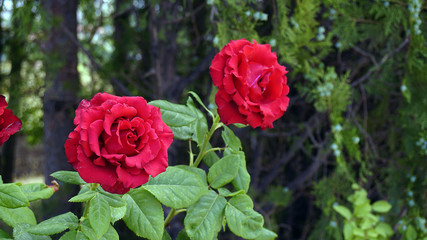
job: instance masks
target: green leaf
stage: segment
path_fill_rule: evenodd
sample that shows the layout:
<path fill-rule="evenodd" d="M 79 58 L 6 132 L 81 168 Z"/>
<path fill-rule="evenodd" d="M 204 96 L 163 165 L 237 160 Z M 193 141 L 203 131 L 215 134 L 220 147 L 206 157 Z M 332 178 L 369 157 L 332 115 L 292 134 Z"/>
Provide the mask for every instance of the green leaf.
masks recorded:
<path fill-rule="evenodd" d="M 64 235 L 63 234 L 59 240 L 76 240 L 77 238 L 77 231 L 73 230 L 74 231 L 70 231 L 66 232 Z"/>
<path fill-rule="evenodd" d="M 45 236 L 32 234 L 27 232 L 27 230 L 31 225 L 27 223 L 21 223 L 17 225 L 16 225 L 13 230 L 13 236 L 15 240 L 47 240 L 52 239 L 48 236 Z"/>
<path fill-rule="evenodd" d="M 233 179 L 232 184 L 236 190 L 244 190 L 246 193 L 249 189 L 250 183 L 250 175 L 247 170 L 246 166 L 246 162 L 245 157 L 243 152 L 239 152 L 239 156 L 241 157 L 241 164 L 239 167 L 236 177 Z"/>
<path fill-rule="evenodd" d="M 369 199 L 367 197 L 367 193 L 365 189 L 360 189 L 356 191 L 355 192 L 355 193 L 349 196 L 348 199 L 351 202 L 356 206 L 362 205 L 368 203 L 369 203 Z M 352 186 L 354 190 L 354 188 L 358 187 L 358 185 L 355 186 Z"/>
<path fill-rule="evenodd" d="M 223 130 L 221 135 L 227 147 L 229 147 L 235 152 L 239 152 L 242 148 L 241 142 L 240 140 L 234 133 L 231 129 L 226 126 L 224 126 L 224 130 Z"/>
<path fill-rule="evenodd" d="M 0 206 L 8 207 L 9 208 L 13 208 L 24 207 L 29 206 L 29 202 L 23 191 L 22 191 L 20 187 L 15 184 L 3 184 L 1 185 L 0 186 Z"/>
<path fill-rule="evenodd" d="M 119 236 L 117 232 L 116 231 L 113 226 L 110 225 L 109 229 L 107 231 L 99 240 L 119 240 Z"/>
<path fill-rule="evenodd" d="M 70 171 L 58 171 L 49 175 L 63 182 L 78 185 L 83 185 L 87 183 L 79 176 L 78 172 Z"/>
<path fill-rule="evenodd" d="M 0 206 L 0 219 L 4 221 L 8 226 L 14 227 L 21 223 L 26 223 L 31 225 L 35 225 L 37 224 L 36 219 L 33 212 L 27 207 L 16 208 L 12 209 L 3 207 Z"/>
<path fill-rule="evenodd" d="M 197 94 L 198 93 L 196 93 L 192 91 L 187 92 L 192 95 L 201 106 L 210 114 L 212 118 L 214 118 L 214 114 L 205 106 L 203 102 Z"/>
<path fill-rule="evenodd" d="M 255 239 L 262 234 L 264 221 L 263 216 L 252 209 L 253 205 L 251 198 L 249 196 L 240 194 L 231 198 L 226 206 L 225 210 L 225 214 L 228 226 L 233 233 L 238 236 L 248 239 Z"/>
<path fill-rule="evenodd" d="M 144 185 L 142 187 L 154 195 L 160 202 L 169 207 L 175 208 L 175 209 L 187 207 L 194 203 L 209 190 L 198 174 L 176 167 L 168 167 L 166 171 L 151 179 Z"/>
<path fill-rule="evenodd" d="M 86 202 L 92 199 L 97 193 L 94 191 L 86 191 L 88 192 L 84 192 L 73 197 L 68 201 L 70 202 Z"/>
<path fill-rule="evenodd" d="M 186 229 L 182 229 L 178 234 L 177 238 L 175 239 L 178 240 L 191 240 L 188 236 L 185 230 Z"/>
<path fill-rule="evenodd" d="M 334 205 L 336 206 L 333 206 L 333 209 L 345 218 L 345 219 L 350 220 L 352 216 L 352 215 L 351 211 L 347 208 L 343 206 L 338 205 Z"/>
<path fill-rule="evenodd" d="M 353 228 L 353 235 L 357 236 L 361 238 L 363 238 L 365 235 L 364 231 L 358 228 Z"/>
<path fill-rule="evenodd" d="M 377 233 L 385 238 L 388 238 L 394 234 L 394 232 L 392 228 L 386 223 L 380 222 L 375 228 L 375 229 Z"/>
<path fill-rule="evenodd" d="M 417 238 L 417 233 L 415 228 L 411 225 L 409 225 L 405 233 L 405 237 L 406 239 L 404 240 L 416 240 Z"/>
<path fill-rule="evenodd" d="M 250 125 L 246 125 L 241 123 L 234 123 L 233 125 L 238 128 L 244 128 Z"/>
<path fill-rule="evenodd" d="M 219 188 L 218 191 L 221 196 L 227 197 L 231 197 L 235 196 L 239 194 L 244 194 L 247 193 L 243 190 L 240 190 L 235 192 L 231 192 L 231 191 L 225 188 Z"/>
<path fill-rule="evenodd" d="M 209 167 L 210 167 L 216 162 L 220 160 L 220 159 L 217 154 L 214 151 L 210 151 L 204 156 L 203 160 L 205 164 Z M 212 148 L 211 144 L 209 143 L 208 142 L 206 149 L 206 151 Z"/>
<path fill-rule="evenodd" d="M 239 154 L 232 154 L 222 158 L 210 167 L 208 175 L 208 180 L 211 186 L 216 189 L 225 185 L 226 184 L 231 182 L 237 175 L 240 165 L 242 164 L 242 160 Z"/>
<path fill-rule="evenodd" d="M 0 174 L 0 184 L 3 184 L 2 176 Z"/>
<path fill-rule="evenodd" d="M 50 198 L 53 194 L 54 193 L 53 189 L 46 186 L 46 184 L 38 183 L 33 183 L 31 184 L 25 184 L 21 186 L 20 186 L 27 198 L 30 202 L 42 199 L 46 199 Z"/>
<path fill-rule="evenodd" d="M 255 239 L 258 240 L 273 240 L 278 237 L 277 234 L 272 231 L 265 228 L 263 228 L 262 233 Z"/>
<path fill-rule="evenodd" d="M 345 239 L 351 239 L 351 238 L 353 235 L 353 228 L 354 228 L 352 224 L 351 223 L 346 221 L 344 224 L 343 230 L 344 238 Z"/>
<path fill-rule="evenodd" d="M 196 121 L 189 127 L 191 127 L 193 134 L 192 139 L 197 142 L 199 147 L 203 146 L 202 145 L 205 140 L 205 136 L 208 132 L 208 128 L 207 121 L 204 114 L 196 107 L 192 99 L 188 97 L 187 104 L 188 108 L 192 113 L 194 117 L 195 115 Z"/>
<path fill-rule="evenodd" d="M 2 239 L 7 238 L 5 239 L 10 238 L 12 237 L 5 231 L 1 229 L 0 230 L 0 239 Z"/>
<path fill-rule="evenodd" d="M 175 165 L 174 167 L 180 168 L 185 170 L 190 171 L 194 173 L 198 174 L 203 181 L 203 182 L 207 184 L 207 179 L 206 172 L 202 169 L 194 167 L 192 167 L 185 165 Z"/>
<path fill-rule="evenodd" d="M 126 205 L 126 203 L 121 197 L 121 195 L 114 194 L 107 192 L 103 190 L 100 190 L 100 192 L 103 196 L 104 199 L 107 200 L 108 204 L 112 207 L 122 207 Z"/>
<path fill-rule="evenodd" d="M 356 205 L 354 209 L 354 215 L 358 217 L 362 217 L 366 215 L 371 212 L 371 208 L 372 209 L 370 204 L 369 201 L 366 201 L 366 202 L 360 205 Z"/>
<path fill-rule="evenodd" d="M 383 200 L 379 200 L 381 201 L 376 201 L 372 206 L 372 210 L 379 213 L 386 213 L 391 209 L 392 205 L 387 202 Z"/>
<path fill-rule="evenodd" d="M 184 220 L 184 224 L 186 231 L 188 235 L 191 239 L 213 239 L 217 232 L 221 231 L 221 225 L 224 213 L 224 209 L 227 201 L 224 197 L 219 195 L 215 191 L 211 190 L 199 199 L 199 201 L 192 205 L 187 209 L 187 214 Z"/>
<path fill-rule="evenodd" d="M 169 126 L 183 126 L 188 125 L 192 122 L 196 120 L 196 119 L 191 113 L 191 112 L 187 106 L 179 104 L 172 103 L 168 101 L 164 100 L 155 100 L 150 102 L 149 103 L 149 104 L 160 108 L 162 115 L 162 120 Z"/>
<path fill-rule="evenodd" d="M 186 140 L 192 137 L 193 133 L 191 129 L 191 125 L 195 122 L 197 118 L 193 114 L 189 107 L 179 104 L 172 103 L 165 100 L 156 100 L 148 103 L 154 106 L 159 107 L 162 115 L 162 120 L 170 127 L 174 134 L 174 137 L 179 139 Z"/>
<path fill-rule="evenodd" d="M 163 233 L 162 240 L 172 240 L 168 232 L 165 230 Z"/>
<path fill-rule="evenodd" d="M 97 236 L 99 238 L 104 234 L 106 233 L 110 225 L 110 221 L 111 217 L 110 208 L 108 203 L 104 196 L 98 193 L 95 197 L 90 200 L 89 213 L 89 221 Z"/>
<path fill-rule="evenodd" d="M 361 220 L 359 224 L 358 224 L 362 230 L 365 230 L 373 228 L 379 220 L 379 217 L 376 216 L 371 213 L 366 213 L 368 214 L 363 215 Z"/>
<path fill-rule="evenodd" d="M 79 231 L 77 231 L 76 238 L 76 240 L 90 240 L 83 232 Z M 93 233 L 93 230 L 92 231 Z"/>
<path fill-rule="evenodd" d="M 371 229 L 367 229 L 369 230 L 366 230 L 366 236 L 370 238 L 371 239 L 377 239 L 378 235 L 378 234 L 375 230 Z"/>
<path fill-rule="evenodd" d="M 128 207 L 125 206 L 121 207 L 110 207 L 111 217 L 111 221 L 113 224 L 117 221 L 123 218 L 125 215 L 127 208 Z"/>
<path fill-rule="evenodd" d="M 96 231 L 90 224 L 87 220 L 84 220 L 81 225 L 81 228 L 82 232 L 77 232 L 76 238 L 74 239 L 79 240 L 84 239 L 88 239 L 93 240 L 91 239 L 102 240 L 118 240 L 119 236 L 115 229 L 110 225 L 108 225 L 108 228 L 106 232 L 100 237 L 97 236 Z"/>
<path fill-rule="evenodd" d="M 27 232 L 40 235 L 51 235 L 59 233 L 66 230 L 67 229 L 74 230 L 78 228 L 79 224 L 78 218 L 73 214 L 73 213 L 69 212 L 68 213 L 62 214 L 49 219 L 42 222 L 34 226 L 31 226 L 27 231 Z"/>
<path fill-rule="evenodd" d="M 123 219 L 127 226 L 138 236 L 147 238 L 155 240 L 161 240 L 163 235 L 164 227 L 164 215 L 163 210 L 161 205 L 156 198 L 147 191 L 140 188 L 123 195 L 123 199 L 127 202 L 127 208 L 126 213 Z"/>
<path fill-rule="evenodd" d="M 79 232 L 77 232 L 77 234 L 76 239 L 80 240 L 82 236 L 83 239 L 90 239 L 90 240 L 94 239 L 98 239 L 101 237 L 98 237 L 95 231 L 91 225 L 89 219 L 84 219 L 80 225 L 80 229 L 83 234 L 79 234 Z"/>
<path fill-rule="evenodd" d="M 185 126 L 187 125 L 180 127 L 169 126 L 173 133 L 175 138 L 182 140 L 186 140 L 191 139 L 193 134 L 193 130 L 189 127 L 193 125 Z"/>

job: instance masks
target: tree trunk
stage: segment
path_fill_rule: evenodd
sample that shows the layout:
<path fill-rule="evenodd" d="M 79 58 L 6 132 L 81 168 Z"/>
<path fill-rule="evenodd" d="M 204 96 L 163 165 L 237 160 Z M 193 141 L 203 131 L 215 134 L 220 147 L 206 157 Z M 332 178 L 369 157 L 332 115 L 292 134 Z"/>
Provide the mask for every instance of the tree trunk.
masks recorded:
<path fill-rule="evenodd" d="M 44 143 L 45 159 L 44 168 L 45 180 L 48 184 L 52 179 L 49 174 L 59 170 L 72 170 L 71 166 L 68 162 L 65 153 L 64 144 L 70 132 L 74 129 L 73 120 L 77 103 L 76 95 L 79 88 L 79 76 L 77 70 L 77 47 L 65 32 L 72 33 L 76 38 L 77 32 L 77 17 L 76 17 L 78 2 L 77 0 L 43 0 L 42 4 L 46 11 L 51 27 L 44 43 L 43 49 L 47 56 L 44 63 L 46 68 L 46 89 L 43 101 L 44 107 Z M 56 214 L 70 210 L 67 206 L 69 195 L 75 193 L 69 193 L 65 184 L 60 191 L 54 194 L 55 207 L 50 214 Z M 65 206 L 60 209 L 56 206 Z"/>
<path fill-rule="evenodd" d="M 7 53 L 7 55 L 11 63 L 11 69 L 9 74 L 10 80 L 8 107 L 10 109 L 14 112 L 14 116 L 18 114 L 20 92 L 22 83 L 21 73 L 21 67 L 26 55 L 25 51 L 23 47 L 26 41 L 24 36 L 18 34 L 17 30 L 21 25 L 21 19 L 17 15 L 17 10 L 16 1 L 13 1 L 13 7 L 12 28 L 10 32 L 10 37 L 7 43 L 9 46 Z M 4 182 L 13 182 L 16 142 L 16 135 L 12 135 L 3 145 L 2 158 L 2 162 L 0 172 Z"/>
<path fill-rule="evenodd" d="M 177 28 L 176 23 L 171 23 L 167 21 L 171 19 L 176 19 L 178 8 L 178 4 L 171 1 L 163 0 L 156 5 L 150 6 L 149 23 L 150 38 L 152 67 L 155 71 L 156 92 L 155 97 L 160 99 L 164 97 L 173 97 L 168 94 L 174 89 L 178 78 L 176 70 L 177 38 Z M 168 98 L 168 100 L 177 101 L 177 99 Z"/>
<path fill-rule="evenodd" d="M 124 80 L 127 76 L 130 70 L 131 63 L 129 63 L 128 55 L 130 51 L 133 38 L 129 21 L 130 15 L 130 11 L 126 10 L 132 5 L 132 0 L 115 0 L 115 16 L 113 20 L 114 26 L 113 41 L 114 39 L 114 51 L 111 59 L 111 63 L 109 71 L 111 71 L 112 77 L 116 79 L 122 83 L 122 84 L 126 85 Z M 116 84 L 113 84 L 114 90 L 117 95 L 128 95 L 129 93 L 123 91 L 121 87 Z"/>

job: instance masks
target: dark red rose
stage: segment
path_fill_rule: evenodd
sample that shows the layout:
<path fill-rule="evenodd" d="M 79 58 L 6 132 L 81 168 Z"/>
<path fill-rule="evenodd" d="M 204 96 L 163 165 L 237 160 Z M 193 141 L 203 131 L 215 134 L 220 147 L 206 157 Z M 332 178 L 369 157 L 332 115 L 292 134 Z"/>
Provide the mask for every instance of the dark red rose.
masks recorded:
<path fill-rule="evenodd" d="M 90 101 L 82 100 L 76 111 L 74 123 L 77 127 L 69 134 L 69 138 L 65 144 L 65 151 L 69 162 L 87 183 L 99 183 L 107 192 L 122 194 L 147 182 L 150 174 L 153 177 L 165 171 L 168 165 L 168 159 L 167 150 L 173 140 L 173 134 L 171 130 L 162 120 L 160 110 L 152 105 L 148 105 L 145 99 L 141 97 L 119 97 L 105 93 L 97 93 Z"/>
<path fill-rule="evenodd" d="M 274 127 L 272 123 L 283 115 L 289 104 L 287 80 L 285 75 L 287 72 L 285 67 L 278 64 L 276 54 L 271 52 L 270 45 L 266 44 L 259 44 L 242 39 L 243 40 L 231 40 L 214 58 L 210 67 L 210 74 L 213 80 L 214 85 L 218 87 L 218 91 L 216 95 L 215 100 L 221 120 L 225 124 L 239 123 L 248 124 L 254 128 L 259 127 L 263 129 Z"/>
<path fill-rule="evenodd" d="M 12 110 L 6 108 L 8 105 L 3 95 L 0 95 L 0 146 L 9 139 L 9 137 L 17 132 L 21 129 L 22 125 L 22 124 L 19 118 L 18 118 L 14 115 L 13 114 Z"/>

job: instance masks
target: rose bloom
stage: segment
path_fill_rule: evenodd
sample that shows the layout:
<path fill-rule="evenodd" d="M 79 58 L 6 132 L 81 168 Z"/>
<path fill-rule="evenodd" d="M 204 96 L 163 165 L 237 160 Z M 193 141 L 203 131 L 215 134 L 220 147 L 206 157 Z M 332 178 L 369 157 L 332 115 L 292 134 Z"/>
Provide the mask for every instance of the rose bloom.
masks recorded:
<path fill-rule="evenodd" d="M 148 105 L 145 99 L 141 97 L 119 97 L 105 93 L 98 93 L 90 101 L 82 100 L 76 111 L 74 123 L 77 127 L 69 134 L 69 138 L 65 144 L 65 150 L 69 162 L 87 183 L 99 183 L 107 192 L 122 194 L 147 182 L 150 174 L 153 177 L 165 171 L 168 165 L 167 150 L 173 140 L 173 134 L 171 130 L 162 120 L 160 110 L 152 105 Z"/>
<path fill-rule="evenodd" d="M 6 108 L 8 105 L 3 95 L 0 95 L 0 146 L 9 139 L 9 137 L 17 132 L 21 129 L 22 125 L 22 123 L 19 118 L 18 118 L 14 115 L 13 114 L 12 110 Z"/>
<path fill-rule="evenodd" d="M 218 87 L 218 92 L 216 93 L 215 100 L 221 120 L 225 124 L 241 123 L 246 125 L 249 124 L 252 128 L 260 127 L 263 129 L 274 127 L 272 123 L 283 115 L 289 104 L 287 80 L 285 75 L 287 72 L 286 68 L 278 63 L 276 54 L 271 52 L 270 44 L 259 44 L 242 39 L 243 40 L 232 40 L 213 58 L 210 68 L 210 74 L 213 80 L 213 84 Z"/>

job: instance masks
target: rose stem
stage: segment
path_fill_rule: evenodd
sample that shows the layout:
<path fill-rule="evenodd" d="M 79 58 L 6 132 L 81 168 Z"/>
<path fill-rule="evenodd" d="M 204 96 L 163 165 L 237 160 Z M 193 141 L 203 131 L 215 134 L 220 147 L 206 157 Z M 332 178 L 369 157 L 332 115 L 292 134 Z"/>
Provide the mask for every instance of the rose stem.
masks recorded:
<path fill-rule="evenodd" d="M 84 211 L 81 221 L 87 218 L 88 218 L 89 211 L 90 205 L 90 200 L 88 200 L 85 205 Z M 90 191 L 92 191 L 96 190 L 96 188 L 100 185 L 96 183 L 92 183 L 90 184 L 91 188 L 90 186 Z"/>
<path fill-rule="evenodd" d="M 208 133 L 205 137 L 201 150 L 196 159 L 194 165 L 189 165 L 192 166 L 197 167 L 200 163 L 205 154 L 206 154 L 205 151 L 210 139 L 215 131 L 220 125 L 218 125 L 220 120 L 219 114 L 218 116 L 217 114 L 213 121 L 211 128 Z"/>
<path fill-rule="evenodd" d="M 174 216 L 178 215 L 179 213 L 184 212 L 187 210 L 185 209 L 181 209 L 177 210 L 173 208 L 171 208 L 171 210 L 165 220 L 164 226 L 167 227 Z"/>
<path fill-rule="evenodd" d="M 190 159 L 189 166 L 192 166 L 194 163 L 194 155 L 192 151 L 192 146 L 191 142 L 193 141 L 189 140 L 189 151 Z"/>

